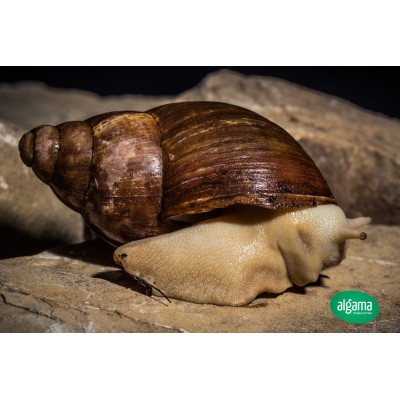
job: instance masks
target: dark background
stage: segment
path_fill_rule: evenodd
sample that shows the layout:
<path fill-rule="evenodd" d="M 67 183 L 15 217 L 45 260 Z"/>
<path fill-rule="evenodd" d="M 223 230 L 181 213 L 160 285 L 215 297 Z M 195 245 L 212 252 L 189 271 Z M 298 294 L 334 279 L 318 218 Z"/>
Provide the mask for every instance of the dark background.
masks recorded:
<path fill-rule="evenodd" d="M 278 77 L 307 87 L 346 99 L 364 108 L 380 112 L 393 117 L 400 118 L 399 95 L 399 77 L 400 69 L 396 67 L 2 67 L 0 71 L 0 82 L 6 82 L 10 83 L 29 80 L 42 81 L 50 86 L 64 88 L 76 88 L 95 92 L 102 95 L 138 94 L 153 95 L 176 95 L 198 84 L 207 74 L 222 68 L 227 68 L 248 75 L 258 75 Z"/>

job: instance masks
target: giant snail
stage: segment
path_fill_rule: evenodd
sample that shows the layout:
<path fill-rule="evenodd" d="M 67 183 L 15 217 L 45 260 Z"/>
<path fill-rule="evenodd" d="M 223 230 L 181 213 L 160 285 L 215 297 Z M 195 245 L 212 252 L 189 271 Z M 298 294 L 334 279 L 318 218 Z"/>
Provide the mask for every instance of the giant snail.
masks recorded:
<path fill-rule="evenodd" d="M 136 279 L 153 289 L 153 293 L 188 301 L 221 305 L 246 305 L 263 292 L 281 293 L 294 284 L 300 286 L 316 281 L 323 267 L 337 265 L 344 259 L 349 239 L 366 239 L 366 234 L 357 230 L 371 221 L 365 217 L 348 219 L 339 207 L 319 169 L 299 144 L 285 130 L 262 116 L 241 107 L 217 102 L 185 102 L 164 105 L 144 112 L 125 111 L 102 114 L 83 121 L 62 123 L 56 126 L 42 125 L 25 134 L 20 141 L 20 156 L 66 205 L 81 213 L 86 222 L 102 238 L 117 247 L 114 254 L 114 260 Z"/>

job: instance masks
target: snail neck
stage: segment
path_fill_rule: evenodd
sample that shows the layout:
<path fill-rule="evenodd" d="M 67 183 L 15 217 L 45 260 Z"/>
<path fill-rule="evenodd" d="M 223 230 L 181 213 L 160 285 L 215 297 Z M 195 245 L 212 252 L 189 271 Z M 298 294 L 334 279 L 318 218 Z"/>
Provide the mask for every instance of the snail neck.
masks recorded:
<path fill-rule="evenodd" d="M 246 248 L 253 251 L 246 256 L 253 259 L 254 264 L 263 265 L 267 263 L 275 265 L 277 270 L 285 271 L 286 281 L 301 286 L 307 283 L 316 281 L 320 272 L 324 265 L 323 255 L 320 248 L 328 239 L 326 223 L 322 222 L 323 228 L 318 218 L 319 213 L 315 213 L 315 208 L 310 208 L 275 210 L 263 209 L 258 207 L 238 206 L 228 215 L 222 216 L 220 220 L 233 225 L 239 228 L 243 247 L 243 242 L 247 237 Z M 335 257 L 335 265 L 341 262 L 342 257 Z"/>

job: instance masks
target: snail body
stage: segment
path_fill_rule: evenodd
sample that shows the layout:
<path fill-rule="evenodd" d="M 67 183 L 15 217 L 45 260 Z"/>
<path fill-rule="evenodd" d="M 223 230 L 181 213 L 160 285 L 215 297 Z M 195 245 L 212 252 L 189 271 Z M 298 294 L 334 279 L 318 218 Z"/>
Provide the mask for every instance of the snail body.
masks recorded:
<path fill-rule="evenodd" d="M 164 296 L 196 302 L 223 305 L 244 305 L 249 303 L 262 293 L 281 293 L 294 284 L 300 286 L 316 281 L 323 268 L 339 264 L 345 256 L 347 239 L 365 237 L 355 229 L 369 223 L 369 218 L 346 219 L 342 210 L 334 205 L 323 205 L 311 208 L 276 210 L 264 210 L 246 207 L 230 212 L 223 216 L 200 222 L 188 228 L 164 235 L 132 242 L 118 248 L 114 254 L 115 261 L 131 274 L 146 282 L 155 288 L 161 288 Z"/>
<path fill-rule="evenodd" d="M 25 134 L 20 142 L 21 157 L 66 205 L 81 213 L 86 222 L 101 237 L 118 248 L 114 255 L 115 261 L 131 274 L 163 292 L 166 296 L 195 302 L 233 305 L 246 304 L 265 291 L 279 294 L 293 284 L 303 285 L 316 280 L 323 266 L 339 264 L 344 256 L 346 239 L 366 236 L 355 230 L 370 221 L 366 218 L 347 220 L 340 209 L 320 171 L 299 144 L 282 128 L 254 112 L 230 104 L 209 102 L 187 102 L 163 105 L 145 112 L 115 112 L 92 117 L 85 121 L 64 123 L 57 126 L 40 126 Z"/>

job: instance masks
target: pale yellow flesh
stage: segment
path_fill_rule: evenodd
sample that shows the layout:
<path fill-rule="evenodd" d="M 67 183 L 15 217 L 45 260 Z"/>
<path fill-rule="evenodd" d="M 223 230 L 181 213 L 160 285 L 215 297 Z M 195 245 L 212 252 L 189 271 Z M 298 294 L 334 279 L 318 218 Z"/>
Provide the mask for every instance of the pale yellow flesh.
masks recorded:
<path fill-rule="evenodd" d="M 243 305 L 253 301 L 261 292 L 281 293 L 294 284 L 301 285 L 316 281 L 323 267 L 340 264 L 345 255 L 347 239 L 360 237 L 360 232 L 354 230 L 370 222 L 370 218 L 347 219 L 339 207 L 332 205 L 324 205 L 311 208 L 274 211 L 251 207 L 240 207 L 221 217 L 204 221 L 182 230 L 155 237 L 132 242 L 120 247 L 115 251 L 114 258 L 128 272 L 160 290 L 168 297 L 199 303 L 210 303 L 220 305 Z"/>

